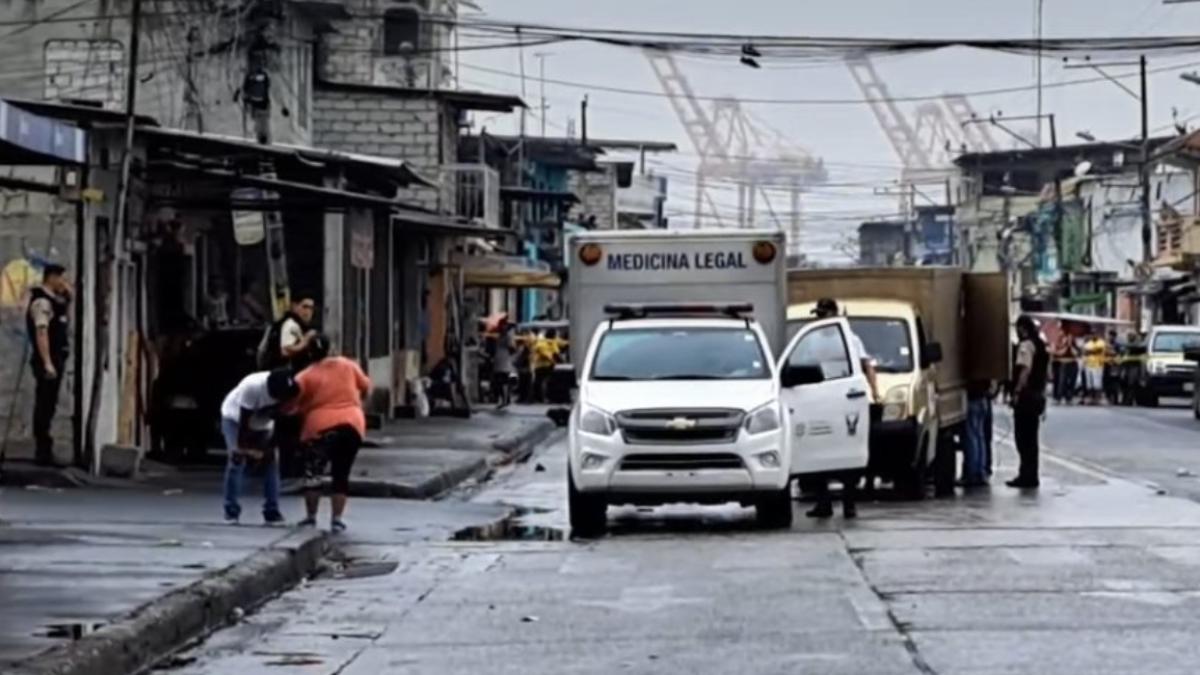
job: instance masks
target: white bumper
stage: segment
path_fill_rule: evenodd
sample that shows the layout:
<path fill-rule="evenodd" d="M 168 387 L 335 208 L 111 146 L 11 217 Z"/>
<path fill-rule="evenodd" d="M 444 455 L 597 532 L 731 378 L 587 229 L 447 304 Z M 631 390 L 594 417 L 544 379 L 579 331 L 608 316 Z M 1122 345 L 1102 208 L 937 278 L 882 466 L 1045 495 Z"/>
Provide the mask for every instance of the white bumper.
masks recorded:
<path fill-rule="evenodd" d="M 699 444 L 628 444 L 619 431 L 611 436 L 600 436 L 576 431 L 571 434 L 570 446 L 571 456 L 570 467 L 576 487 L 582 492 L 635 495 L 662 495 L 665 503 L 672 496 L 679 496 L 681 501 L 687 501 L 687 497 L 715 497 L 727 494 L 734 498 L 747 493 L 783 490 L 789 480 L 789 459 L 783 430 L 778 430 L 753 436 L 740 432 L 736 441 L 729 443 Z M 722 468 L 709 468 L 704 466 L 709 459 L 723 458 Z M 775 453 L 778 464 L 772 467 L 763 461 L 766 453 Z M 590 456 L 592 460 L 585 469 L 584 458 Z M 604 458 L 598 466 L 594 465 L 597 457 Z M 662 461 L 646 461 L 648 456 Z M 680 466 L 669 466 L 677 460 Z"/>

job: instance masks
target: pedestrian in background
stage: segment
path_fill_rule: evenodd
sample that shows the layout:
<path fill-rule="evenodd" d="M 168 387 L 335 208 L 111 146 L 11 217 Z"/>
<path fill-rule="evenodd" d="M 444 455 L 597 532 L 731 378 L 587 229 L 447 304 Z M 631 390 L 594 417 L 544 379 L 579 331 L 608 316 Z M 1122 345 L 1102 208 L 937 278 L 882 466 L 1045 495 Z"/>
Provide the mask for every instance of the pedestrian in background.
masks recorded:
<path fill-rule="evenodd" d="M 1057 404 L 1070 403 L 1074 400 L 1075 384 L 1078 378 L 1078 354 L 1073 338 L 1064 330 L 1058 334 L 1053 352 L 1052 380 L 1054 400 Z"/>
<path fill-rule="evenodd" d="M 515 325 L 505 322 L 500 327 L 499 336 L 496 342 L 493 363 L 493 387 L 498 408 L 504 408 L 512 403 L 512 380 L 514 376 L 515 360 L 517 346 L 515 342 Z"/>
<path fill-rule="evenodd" d="M 987 485 L 990 472 L 990 459 L 988 451 L 989 440 L 987 436 L 989 432 L 987 418 L 989 414 L 992 386 L 991 381 L 972 381 L 967 388 L 968 403 L 966 436 L 964 446 L 964 458 L 960 485 L 965 488 L 983 487 Z"/>
<path fill-rule="evenodd" d="M 1083 352 L 1086 394 L 1090 405 L 1098 405 L 1103 401 L 1104 387 L 1104 370 L 1107 353 L 1107 346 L 1103 338 L 1098 333 L 1093 333 L 1084 344 Z"/>
<path fill-rule="evenodd" d="M 346 531 L 344 513 L 348 499 L 349 479 L 354 461 L 365 436 L 366 424 L 363 402 L 371 387 L 370 380 L 355 361 L 339 356 L 331 356 L 329 338 L 317 335 L 312 342 L 312 364 L 296 377 L 299 393 L 289 410 L 302 417 L 301 441 L 304 445 L 305 471 L 304 479 L 306 515 L 300 526 L 316 526 L 323 479 L 327 472 L 330 476 L 331 532 L 338 533 Z"/>
<path fill-rule="evenodd" d="M 288 368 L 258 372 L 245 376 L 224 399 L 221 406 L 221 429 L 228 454 L 224 479 L 224 516 L 227 523 L 235 524 L 239 522 L 241 512 L 240 499 L 245 470 L 248 464 L 255 461 L 260 462 L 263 470 L 263 521 L 269 525 L 281 524 L 285 520 L 279 508 L 280 474 L 273 436 L 274 423 L 273 416 L 279 410 L 279 406 L 294 397 L 298 391 L 294 376 Z"/>
<path fill-rule="evenodd" d="M 35 441 L 35 463 L 51 467 L 56 464 L 53 448 L 53 436 L 51 430 L 69 352 L 69 313 L 72 296 L 72 288 L 61 265 L 49 264 L 44 267 L 42 283 L 30 290 L 30 299 L 26 313 L 26 327 L 32 350 L 30 363 L 35 381 L 35 393 L 32 428 Z"/>
<path fill-rule="evenodd" d="M 535 402 L 542 403 L 547 402 L 547 385 L 558 358 L 559 348 L 556 331 L 552 329 L 548 329 L 535 339 L 531 355 L 531 366 L 533 378 L 532 386 L 534 394 L 533 398 Z"/>
<path fill-rule="evenodd" d="M 290 310 L 266 330 L 258 348 L 258 361 L 261 368 L 272 369 L 287 365 L 297 372 L 307 365 L 303 361 L 317 333 L 311 326 L 315 311 L 315 300 L 308 296 L 299 296 L 292 302 Z"/>
<path fill-rule="evenodd" d="M 516 348 L 514 359 L 514 367 L 518 376 L 517 389 L 517 400 L 522 403 L 531 403 L 533 398 L 533 379 L 532 356 L 533 346 L 536 340 L 531 331 L 527 328 L 518 331 L 515 338 Z"/>
<path fill-rule="evenodd" d="M 1039 430 L 1041 418 L 1045 411 L 1045 394 L 1049 356 L 1033 318 L 1021 315 L 1016 324 L 1019 340 L 1015 363 L 1016 373 L 1012 396 L 1015 442 L 1020 460 L 1020 467 L 1017 477 L 1006 484 L 1011 487 L 1022 488 L 1039 488 Z"/>

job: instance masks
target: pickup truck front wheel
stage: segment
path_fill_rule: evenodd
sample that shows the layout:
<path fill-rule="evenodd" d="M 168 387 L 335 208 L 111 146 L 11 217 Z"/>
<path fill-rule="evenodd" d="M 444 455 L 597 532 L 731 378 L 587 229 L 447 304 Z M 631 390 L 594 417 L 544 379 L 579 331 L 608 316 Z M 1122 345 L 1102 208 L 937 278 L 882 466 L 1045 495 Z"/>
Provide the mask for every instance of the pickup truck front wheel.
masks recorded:
<path fill-rule="evenodd" d="M 576 487 L 570 470 L 568 467 L 568 506 L 570 527 L 574 536 L 593 537 L 602 535 L 606 528 L 607 503 L 604 498 L 582 493 Z"/>
<path fill-rule="evenodd" d="M 786 529 L 791 527 L 793 523 L 793 503 L 790 484 L 782 490 L 760 498 L 755 502 L 756 520 L 760 526 L 768 528 Z"/>

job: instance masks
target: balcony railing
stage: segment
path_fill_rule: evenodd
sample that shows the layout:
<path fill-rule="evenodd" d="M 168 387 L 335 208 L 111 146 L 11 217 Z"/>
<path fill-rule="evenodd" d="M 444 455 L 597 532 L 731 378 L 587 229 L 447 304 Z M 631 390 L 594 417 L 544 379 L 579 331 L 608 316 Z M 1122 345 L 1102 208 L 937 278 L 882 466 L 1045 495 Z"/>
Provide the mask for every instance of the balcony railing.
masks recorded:
<path fill-rule="evenodd" d="M 1155 263 L 1161 267 L 1170 267 L 1186 271 L 1191 269 L 1195 262 L 1200 259 L 1200 216 L 1178 216 L 1161 220 L 1157 224 L 1157 247 Z"/>
<path fill-rule="evenodd" d="M 491 228 L 499 228 L 501 219 L 500 196 L 500 178 L 498 172 L 486 166 L 478 164 L 454 164 L 443 166 L 441 172 L 442 185 L 451 189 L 454 196 L 452 203 L 454 215 L 468 219 L 480 225 Z"/>

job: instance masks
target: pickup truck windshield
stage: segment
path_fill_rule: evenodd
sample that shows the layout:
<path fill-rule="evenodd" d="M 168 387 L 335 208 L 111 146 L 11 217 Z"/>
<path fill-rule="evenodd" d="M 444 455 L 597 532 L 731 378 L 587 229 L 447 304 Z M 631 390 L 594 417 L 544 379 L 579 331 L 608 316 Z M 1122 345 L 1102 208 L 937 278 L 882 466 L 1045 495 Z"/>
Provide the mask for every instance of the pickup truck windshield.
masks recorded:
<path fill-rule="evenodd" d="M 889 373 L 905 373 L 913 371 L 913 356 L 907 323 L 902 319 L 875 318 L 848 318 L 851 328 L 860 339 L 873 362 L 877 371 Z M 789 340 L 806 325 L 816 319 L 789 320 L 787 331 Z"/>
<path fill-rule="evenodd" d="M 1163 333 L 1158 333 L 1154 338 L 1151 351 L 1155 353 L 1182 353 L 1186 347 L 1193 346 L 1200 347 L 1200 333 L 1186 332 L 1165 332 Z"/>
<path fill-rule="evenodd" d="M 595 381 L 706 380 L 765 379 L 770 377 L 769 366 L 756 334 L 750 330 L 731 328 L 649 328 L 612 330 L 604 334 L 598 347 L 590 378 Z"/>
<path fill-rule="evenodd" d="M 904 373 L 911 372 L 913 368 L 913 356 L 907 323 L 899 319 L 877 318 L 850 318 L 849 322 L 853 331 L 859 337 L 873 362 L 877 371 L 889 373 Z"/>

